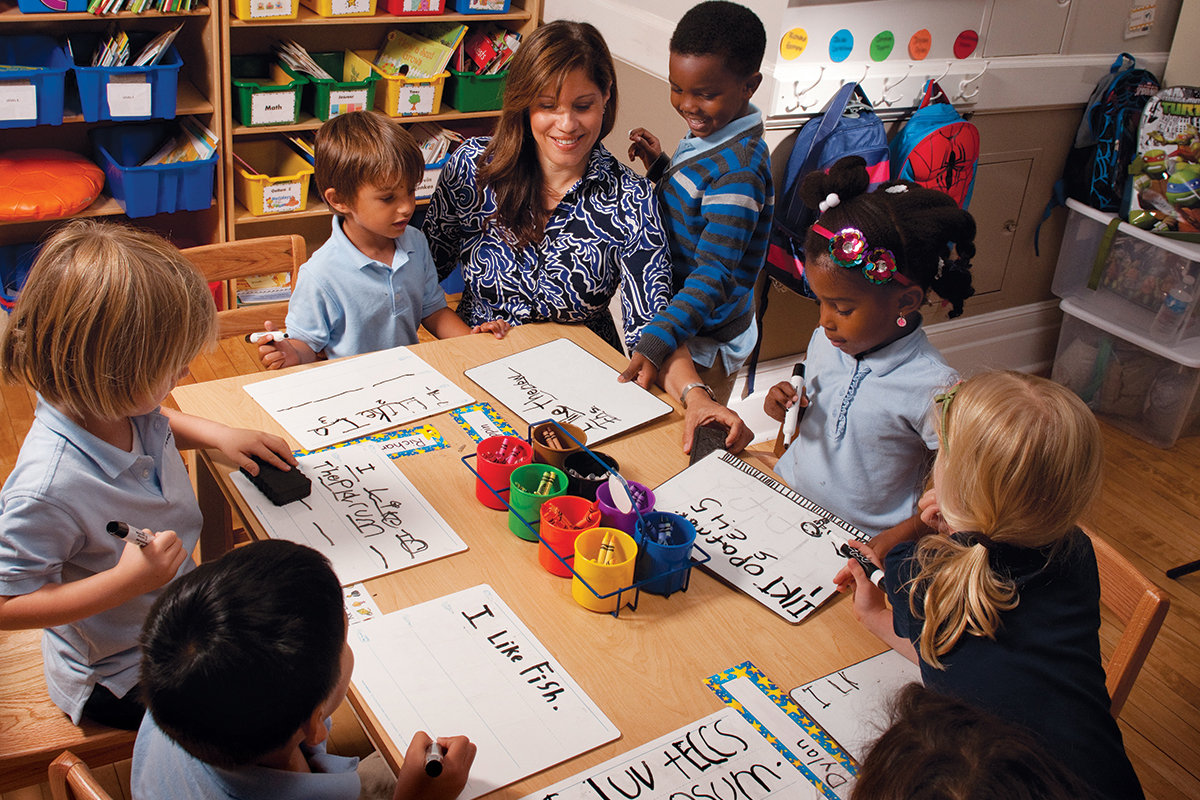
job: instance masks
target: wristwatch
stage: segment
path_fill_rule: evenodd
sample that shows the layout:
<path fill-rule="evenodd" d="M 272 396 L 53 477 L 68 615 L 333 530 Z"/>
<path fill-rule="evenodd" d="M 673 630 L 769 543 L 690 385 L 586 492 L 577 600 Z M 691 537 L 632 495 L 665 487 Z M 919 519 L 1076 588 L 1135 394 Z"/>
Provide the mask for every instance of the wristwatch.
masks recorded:
<path fill-rule="evenodd" d="M 687 409 L 686 397 L 690 391 L 696 388 L 702 388 L 715 403 L 716 397 L 714 391 L 706 384 L 702 382 L 694 382 L 685 386 L 681 393 L 679 398 L 682 406 Z"/>

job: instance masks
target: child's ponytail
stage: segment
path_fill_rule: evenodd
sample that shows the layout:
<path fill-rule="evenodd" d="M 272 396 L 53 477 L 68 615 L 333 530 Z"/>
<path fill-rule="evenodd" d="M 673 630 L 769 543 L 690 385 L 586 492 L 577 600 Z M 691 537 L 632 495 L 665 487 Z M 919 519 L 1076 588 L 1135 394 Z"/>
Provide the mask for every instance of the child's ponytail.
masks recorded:
<path fill-rule="evenodd" d="M 939 658 L 952 650 L 964 633 L 993 639 L 1000 624 L 1000 614 L 1015 607 L 1018 601 L 1016 587 L 1012 581 L 1002 578 L 990 566 L 989 551 L 990 541 L 979 535 L 963 543 L 943 534 L 923 538 L 917 548 L 917 557 L 920 570 L 911 583 L 909 601 L 913 616 L 925 619 L 919 642 L 920 658 L 935 668 L 944 669 Z"/>

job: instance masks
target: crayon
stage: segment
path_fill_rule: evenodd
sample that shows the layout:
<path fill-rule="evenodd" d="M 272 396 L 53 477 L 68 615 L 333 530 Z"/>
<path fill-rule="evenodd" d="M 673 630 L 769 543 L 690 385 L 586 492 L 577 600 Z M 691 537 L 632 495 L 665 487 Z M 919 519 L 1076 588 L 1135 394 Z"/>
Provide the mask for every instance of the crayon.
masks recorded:
<path fill-rule="evenodd" d="M 538 487 L 535 494 L 540 495 L 548 495 L 554 488 L 554 477 L 553 472 L 545 471 L 542 476 Z"/>

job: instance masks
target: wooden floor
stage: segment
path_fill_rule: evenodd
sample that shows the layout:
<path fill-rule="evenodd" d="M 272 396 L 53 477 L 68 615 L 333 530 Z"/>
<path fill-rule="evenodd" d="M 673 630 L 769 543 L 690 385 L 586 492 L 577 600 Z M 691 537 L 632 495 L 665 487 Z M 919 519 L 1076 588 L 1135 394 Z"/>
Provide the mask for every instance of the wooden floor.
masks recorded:
<path fill-rule="evenodd" d="M 1169 593 L 1172 603 L 1164 625 L 1124 709 L 1120 721 L 1127 750 L 1150 800 L 1192 800 L 1200 797 L 1200 571 L 1177 580 L 1168 580 L 1163 572 L 1170 567 L 1200 559 L 1200 437 L 1184 438 L 1172 450 L 1159 450 L 1103 424 L 1106 449 L 1106 492 L 1088 522 L 1146 575 Z M 26 389 L 0 385 L 0 479 L 6 478 L 13 467 L 21 442 L 32 421 L 34 399 Z M 241 343 L 227 340 L 220 349 L 195 363 L 191 380 L 207 380 L 254 370 L 255 356 Z M 371 749 L 344 708 L 337 728 L 351 732 L 344 744 L 334 740 L 342 753 L 361 754 Z M 115 789 L 114 798 L 128 797 L 121 788 L 121 770 L 127 787 L 128 762 L 100 771 Z M 48 785 L 1 795 L 0 800 L 49 798 Z M 1101 631 L 1103 645 L 1110 651 L 1118 631 L 1107 617 Z"/>

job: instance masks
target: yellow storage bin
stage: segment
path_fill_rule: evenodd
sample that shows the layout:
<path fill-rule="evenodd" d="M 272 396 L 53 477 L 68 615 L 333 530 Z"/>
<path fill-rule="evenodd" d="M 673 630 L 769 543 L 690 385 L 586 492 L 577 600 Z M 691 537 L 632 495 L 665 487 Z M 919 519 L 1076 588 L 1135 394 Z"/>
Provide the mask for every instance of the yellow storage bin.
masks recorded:
<path fill-rule="evenodd" d="M 256 216 L 302 211 L 306 208 L 309 184 L 315 168 L 282 140 L 264 140 L 234 144 L 234 154 L 241 163 L 235 163 L 235 197 L 250 213 Z"/>
<path fill-rule="evenodd" d="M 389 116 L 394 117 L 426 116 L 439 113 L 445 80 L 451 74 L 447 71 L 432 78 L 412 78 L 387 74 L 374 66 L 376 50 L 348 51 L 347 56 L 359 62 L 359 66 L 368 68 L 381 77 L 376 86 L 374 108 Z"/>
<path fill-rule="evenodd" d="M 311 9 L 320 16 L 325 17 L 372 16 L 376 13 L 376 0 L 299 0 L 303 5 Z"/>
<path fill-rule="evenodd" d="M 298 16 L 299 0 L 236 0 L 232 5 L 234 15 L 239 19 L 251 21 L 287 19 L 293 19 Z"/>

